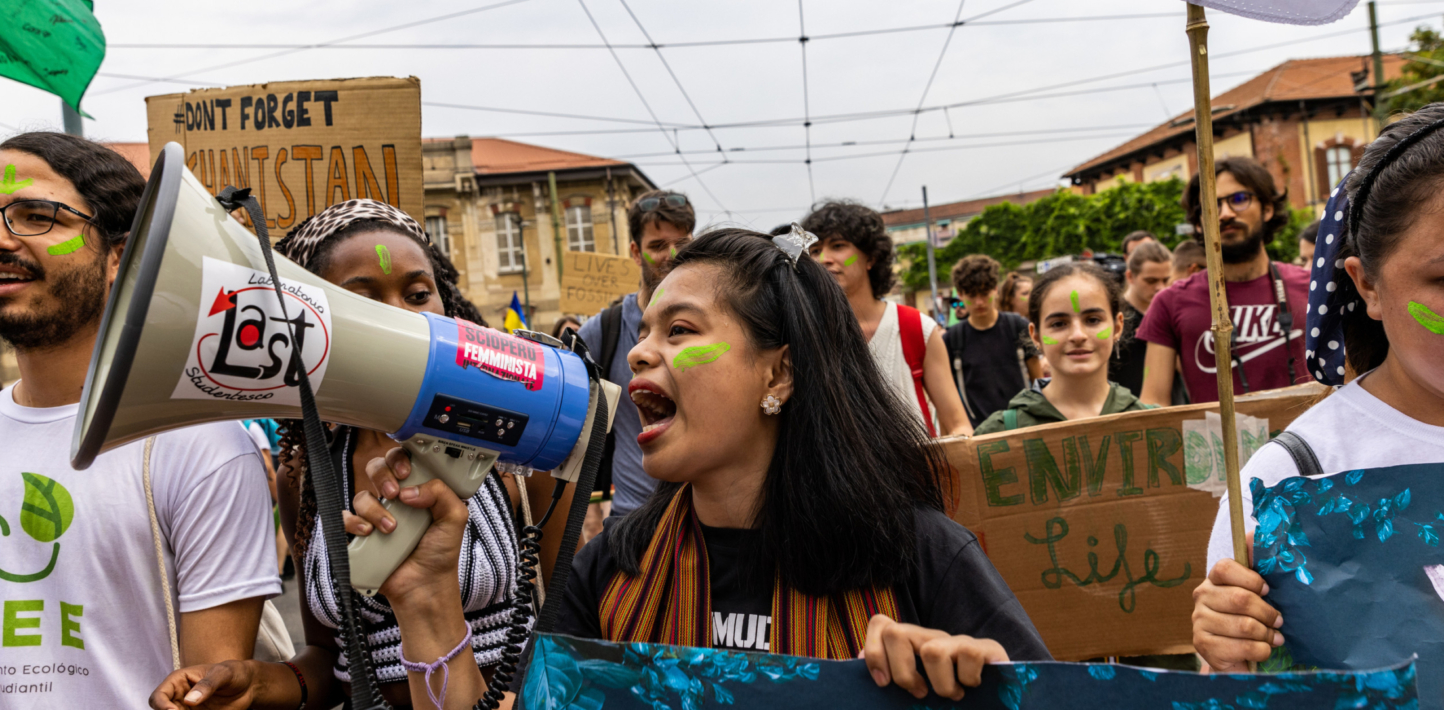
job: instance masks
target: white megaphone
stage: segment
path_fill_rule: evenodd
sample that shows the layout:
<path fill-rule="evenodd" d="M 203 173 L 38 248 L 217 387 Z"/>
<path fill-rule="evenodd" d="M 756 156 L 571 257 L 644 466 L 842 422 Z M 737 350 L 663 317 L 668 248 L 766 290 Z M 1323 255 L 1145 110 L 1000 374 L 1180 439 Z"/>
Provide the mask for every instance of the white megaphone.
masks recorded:
<path fill-rule="evenodd" d="M 590 379 L 585 361 L 547 336 L 517 337 L 451 318 L 403 311 L 339 289 L 279 255 L 274 259 L 288 306 L 284 317 L 256 236 L 235 220 L 184 166 L 182 146 L 169 142 L 155 164 L 120 263 L 87 374 L 71 450 L 73 467 L 84 470 L 103 451 L 159 432 L 209 421 L 302 416 L 291 351 L 299 350 L 322 420 L 388 432 L 410 452 L 413 470 L 408 486 L 441 477 L 463 500 L 473 495 L 497 460 L 552 471 L 555 477 L 576 482 L 600 396 L 604 396 L 612 413 L 621 389 L 607 381 Z M 372 594 L 413 549 L 430 523 L 430 512 L 387 501 L 398 527 L 390 534 L 356 538 L 349 547 L 353 587 Z"/>

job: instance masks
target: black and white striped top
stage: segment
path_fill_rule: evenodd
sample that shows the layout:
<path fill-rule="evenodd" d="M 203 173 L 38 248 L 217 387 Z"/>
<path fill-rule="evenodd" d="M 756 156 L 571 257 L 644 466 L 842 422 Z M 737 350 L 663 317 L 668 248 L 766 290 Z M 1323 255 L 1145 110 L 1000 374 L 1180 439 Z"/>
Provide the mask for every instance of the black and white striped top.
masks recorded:
<path fill-rule="evenodd" d="M 494 665 L 501 660 L 516 587 L 518 545 L 511 518 L 508 494 L 496 471 L 491 472 L 480 490 L 467 501 L 470 519 L 464 532 L 458 566 L 460 589 L 466 619 L 471 628 L 473 653 L 478 666 Z M 335 676 L 346 683 L 350 681 L 345 654 L 346 642 L 340 629 L 342 615 L 330 571 L 321 519 L 317 517 L 306 554 L 303 571 L 309 608 L 316 619 L 336 632 L 336 644 L 341 650 L 334 669 Z M 400 664 L 400 631 L 386 598 L 379 594 L 373 597 L 358 596 L 358 605 L 379 683 L 405 681 L 408 674 Z M 352 500 L 353 460 L 356 444 L 351 426 L 336 432 L 332 453 L 343 484 L 343 493 L 349 507 Z"/>

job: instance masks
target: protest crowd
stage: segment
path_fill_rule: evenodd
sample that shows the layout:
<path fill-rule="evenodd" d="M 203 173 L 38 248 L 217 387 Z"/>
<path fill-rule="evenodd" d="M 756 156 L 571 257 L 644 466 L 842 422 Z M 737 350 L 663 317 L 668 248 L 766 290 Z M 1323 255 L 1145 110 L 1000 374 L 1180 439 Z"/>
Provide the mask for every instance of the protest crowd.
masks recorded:
<path fill-rule="evenodd" d="M 1199 674 L 1243 674 L 1276 662 L 1303 618 L 1285 623 L 1273 565 L 1304 578 L 1302 529 L 1278 533 L 1279 485 L 1303 477 L 1444 462 L 1444 102 L 1393 117 L 1343 172 L 1306 229 L 1291 228 L 1289 189 L 1263 161 L 1234 154 L 1182 183 L 1182 228 L 1168 235 L 1135 228 L 1106 236 L 1111 248 L 1021 262 L 1000 250 L 959 255 L 937 271 L 936 290 L 903 290 L 900 275 L 911 266 L 882 213 L 854 199 L 824 198 L 767 234 L 731 224 L 702 225 L 688 190 L 646 189 L 622 203 L 620 266 L 637 275 L 588 312 L 562 310 L 545 325 L 516 297 L 500 312 L 477 305 L 433 220 L 369 195 L 335 201 L 268 226 L 282 280 L 246 251 L 184 252 L 182 227 L 172 228 L 163 266 L 146 267 L 129 256 L 165 179 L 102 143 L 55 131 L 17 131 L 0 141 L 0 343 L 13 351 L 20 377 L 0 390 L 0 475 L 16 478 L 0 509 L 0 536 L 32 546 L 0 557 L 0 707 L 351 708 L 361 666 L 389 707 L 506 707 L 553 669 L 533 651 L 539 632 L 620 644 L 659 644 L 861 663 L 870 684 L 943 704 L 960 702 L 999 663 L 1063 660 Z M 344 309 L 360 304 L 451 328 L 443 360 L 529 391 L 560 384 L 565 368 L 539 353 L 545 375 L 526 375 L 531 350 L 567 349 L 593 374 L 590 416 L 612 417 L 570 486 L 531 466 L 486 461 L 474 492 L 462 496 L 400 437 L 364 410 L 320 423 L 307 399 L 363 380 L 341 365 Z M 145 430 L 76 468 L 81 426 L 128 411 L 93 404 L 92 381 L 120 360 L 111 333 L 131 298 L 149 302 L 148 333 L 179 323 L 193 360 L 206 342 L 193 311 L 130 286 L 145 267 L 203 284 L 198 322 L 228 318 L 215 373 L 232 347 L 256 381 L 283 377 L 298 416 L 202 416 Z M 351 357 L 367 363 L 365 391 L 417 398 L 421 374 L 405 371 L 401 327 Z M 358 549 L 420 520 L 424 529 L 372 594 L 352 594 Z M 257 296 L 332 310 L 311 333 L 211 278 L 244 265 Z M 1061 631 L 1096 608 L 1155 624 L 1099 644 Z M 241 193 L 206 182 L 207 220 L 265 232 Z M 1171 495 L 1134 521 L 1087 529 L 1083 511 L 1142 503 Z M 60 664 L 55 685 L 26 700 L 4 688 L 39 663 Z M 1261 551 L 1295 544 L 1296 562 L 1237 559 L 1239 530 Z M 486 400 L 479 428 L 506 442 L 510 402 Z M 497 375 L 500 360 L 466 362 L 485 342 L 504 342 L 522 374 Z M 1240 440 L 1219 441 L 1234 395 L 1220 396 L 1220 363 L 1231 367 Z M 1216 342 L 1215 288 L 1225 294 L 1233 327 L 1229 343 Z M 302 629 L 287 629 L 274 604 L 283 593 L 298 598 Z M 617 686 L 655 707 L 670 707 L 638 677 Z M 1225 446 L 1240 452 L 1242 488 L 1226 488 Z M 144 383 L 166 396 L 190 386 L 178 362 L 169 381 Z M 138 328 L 137 372 L 159 357 Z M 1403 516 L 1409 494 L 1363 512 Z M 327 521 L 332 490 L 339 487 L 341 532 Z M 463 419 L 426 401 L 414 416 Z M 330 371 L 304 359 L 323 341 Z M 1234 527 L 1229 505 L 1242 502 L 1245 526 Z M 601 380 L 621 390 L 609 411 Z M 1444 596 L 1444 566 L 1428 576 Z M 1168 627 L 1168 643 L 1140 638 Z M 431 428 L 437 451 L 454 444 Z"/>

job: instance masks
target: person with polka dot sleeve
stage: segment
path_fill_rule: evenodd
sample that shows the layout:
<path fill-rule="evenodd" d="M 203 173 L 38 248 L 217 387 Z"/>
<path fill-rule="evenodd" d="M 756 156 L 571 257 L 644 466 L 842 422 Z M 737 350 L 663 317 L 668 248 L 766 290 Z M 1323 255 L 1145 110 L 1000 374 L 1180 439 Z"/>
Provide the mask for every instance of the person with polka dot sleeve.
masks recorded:
<path fill-rule="evenodd" d="M 1234 331 L 1232 342 L 1221 347 L 1214 343 L 1207 271 L 1200 271 L 1156 295 L 1134 336 L 1147 344 L 1144 358 L 1145 374 L 1140 399 L 1146 404 L 1170 406 L 1176 361 L 1192 403 L 1217 402 L 1217 357 L 1232 357 L 1235 392 L 1244 393 L 1280 388 L 1310 380 L 1304 364 L 1304 324 L 1309 291 L 1309 273 L 1304 268 L 1271 260 L 1264 248 L 1290 219 L 1286 192 L 1278 191 L 1269 170 L 1252 158 L 1232 157 L 1217 162 L 1217 187 L 1224 282 Z M 1184 208 L 1197 233 L 1202 232 L 1198 179 L 1195 175 L 1184 196 Z"/>
<path fill-rule="evenodd" d="M 1444 315 L 1444 227 L 1444 193 L 1437 189 L 1444 177 L 1444 103 L 1434 103 L 1390 125 L 1366 151 L 1357 168 L 1334 189 L 1321 223 L 1310 277 L 1305 362 L 1312 379 L 1339 388 L 1292 422 L 1286 430 L 1292 451 L 1277 439 L 1256 451 L 1242 471 L 1244 511 L 1253 509 L 1248 483 L 1254 478 L 1269 486 L 1295 475 L 1318 475 L 1398 465 L 1444 462 Z M 1247 661 L 1263 661 L 1290 633 L 1277 611 L 1263 601 L 1264 579 L 1233 558 L 1228 496 L 1222 497 L 1208 549 L 1209 575 L 1194 593 L 1194 647 L 1214 672 L 1242 671 Z M 1251 538 L 1255 520 L 1247 515 L 1244 521 Z"/>

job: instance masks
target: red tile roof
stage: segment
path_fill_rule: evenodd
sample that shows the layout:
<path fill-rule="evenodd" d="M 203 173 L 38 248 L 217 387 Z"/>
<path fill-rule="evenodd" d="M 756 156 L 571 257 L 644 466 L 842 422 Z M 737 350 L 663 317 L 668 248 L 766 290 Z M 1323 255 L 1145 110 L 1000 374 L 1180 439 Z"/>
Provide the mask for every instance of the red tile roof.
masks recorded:
<path fill-rule="evenodd" d="M 498 138 L 472 138 L 472 161 L 477 173 L 482 175 L 574 169 L 578 168 L 624 166 L 629 164 L 621 161 L 554 149 Z"/>
<path fill-rule="evenodd" d="M 1054 188 L 1036 191 L 935 205 L 931 205 L 929 211 L 933 220 L 971 217 L 981 213 L 986 207 L 1004 203 L 1012 203 L 1022 205 L 1030 203 L 1054 193 Z M 924 220 L 924 210 L 920 208 L 886 212 L 881 215 L 886 226 L 893 227 L 915 224 L 921 224 Z"/>
<path fill-rule="evenodd" d="M 126 142 L 124 143 L 108 143 L 102 144 L 123 156 L 139 170 L 143 178 L 148 179 L 153 165 L 150 157 L 149 144 L 137 142 Z"/>
<path fill-rule="evenodd" d="M 1354 90 L 1350 72 L 1373 66 L 1366 55 L 1289 60 L 1213 98 L 1214 118 L 1217 122 L 1247 109 L 1271 102 L 1286 102 L 1360 96 Z M 1078 175 L 1181 135 L 1194 133 L 1192 108 L 1172 119 L 1068 171 L 1065 176 Z M 1405 60 L 1401 55 L 1389 54 L 1383 57 L 1385 79 L 1398 78 Z"/>

